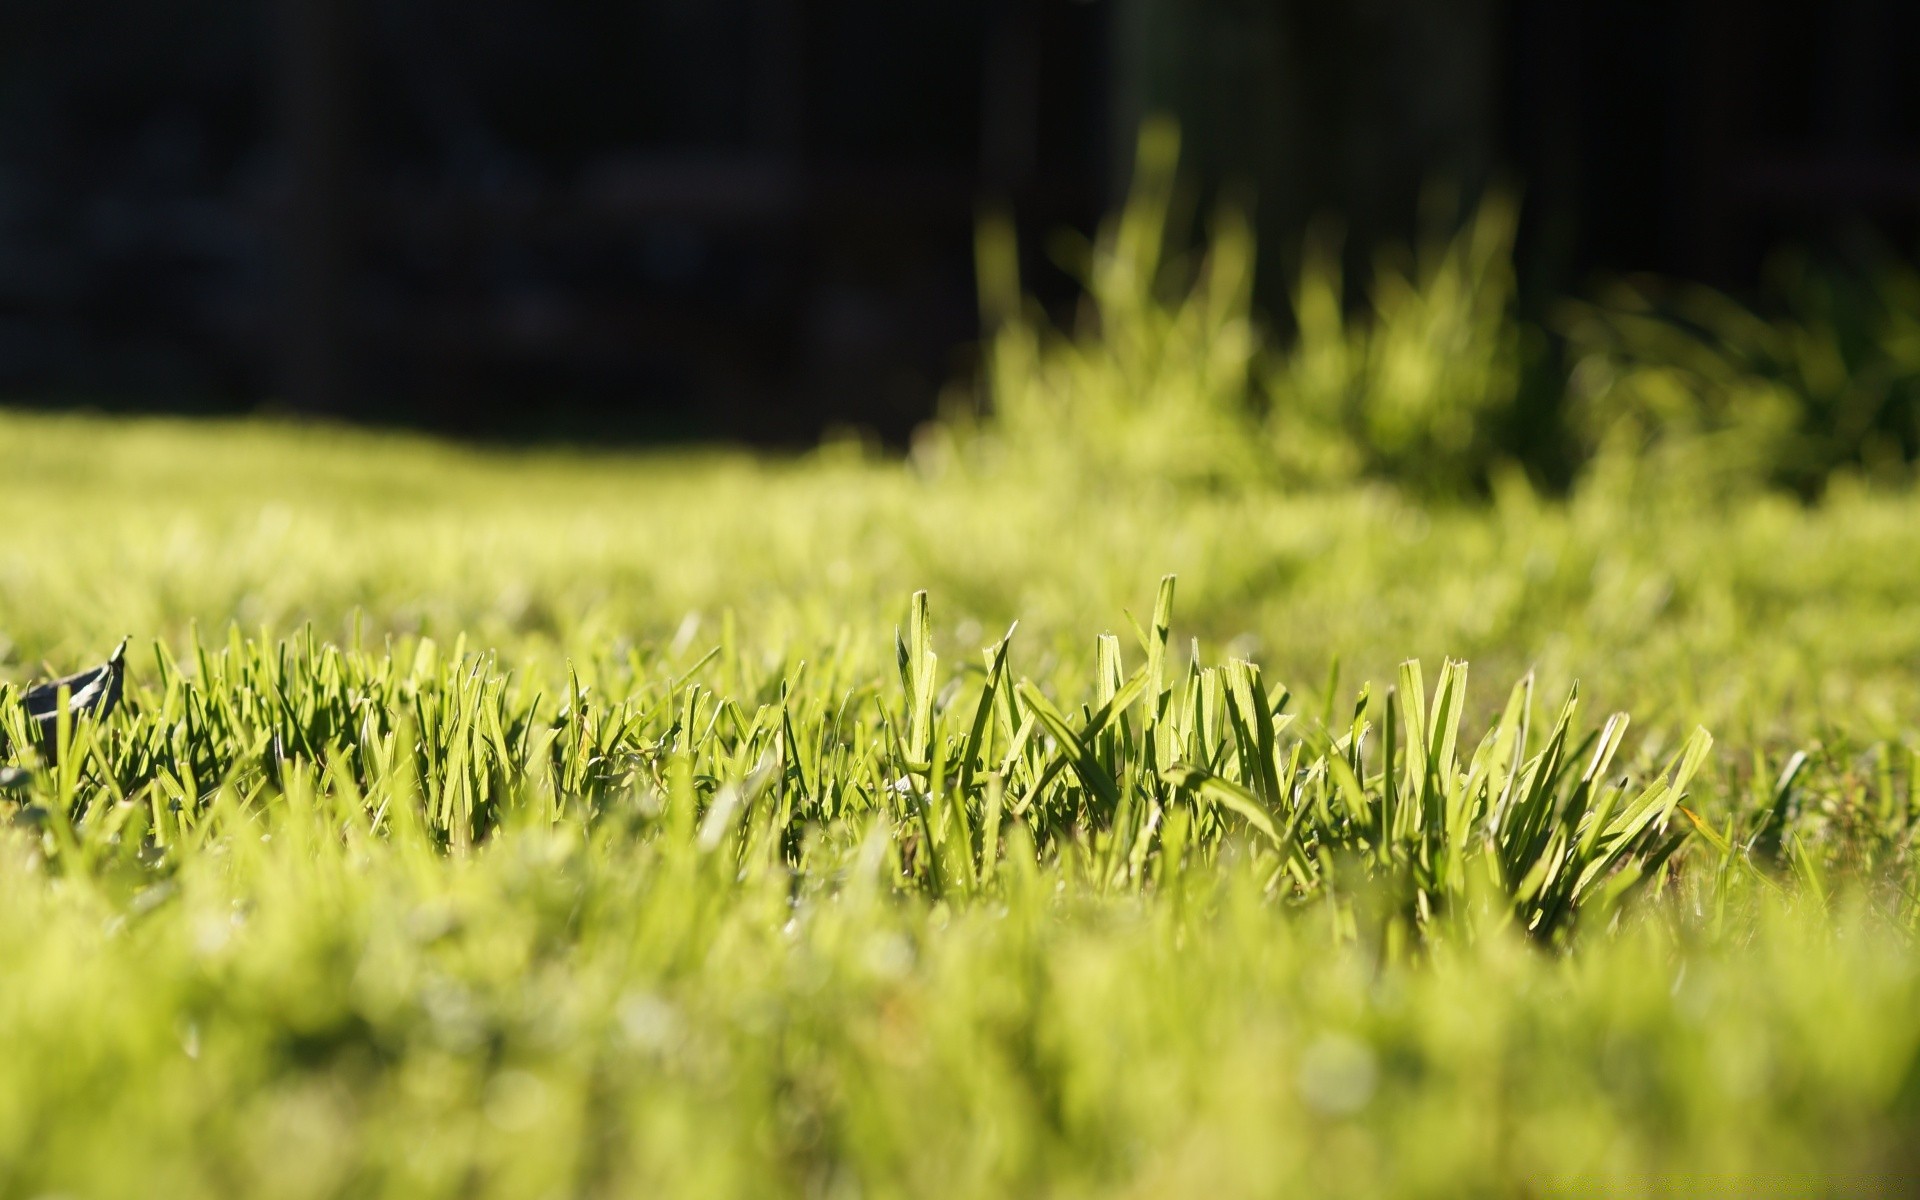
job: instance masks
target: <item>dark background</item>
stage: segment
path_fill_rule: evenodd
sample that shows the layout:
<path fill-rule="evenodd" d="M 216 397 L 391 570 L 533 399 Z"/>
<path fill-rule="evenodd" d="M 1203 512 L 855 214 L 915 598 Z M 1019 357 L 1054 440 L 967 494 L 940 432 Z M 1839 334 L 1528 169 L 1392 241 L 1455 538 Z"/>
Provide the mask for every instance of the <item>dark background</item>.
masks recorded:
<path fill-rule="evenodd" d="M 978 331 L 971 273 L 971 229 L 984 209 L 1012 211 L 1024 238 L 1030 287 L 1064 305 L 1073 286 L 1043 252 L 1051 230 L 1089 229 L 1123 195 L 1134 131 L 1148 112 L 1181 118 L 1192 179 L 1252 200 L 1262 235 L 1266 305 L 1278 311 L 1287 261 L 1309 219 L 1335 214 L 1354 257 L 1415 232 L 1423 187 L 1517 181 L 1526 200 L 1520 259 L 1527 302 L 1589 286 L 1599 272 L 1652 269 L 1739 289 L 1752 283 L 1770 246 L 1820 242 L 1867 228 L 1910 250 L 1920 195 L 1920 10 L 1911 0 L 1832 0 L 1775 6 L 1721 0 L 634 0 L 6 0 L 0 35 L 0 401 L 197 411 L 293 410 L 477 436 L 801 442 L 848 423 L 897 439 L 930 411 L 940 385 L 966 371 Z"/>

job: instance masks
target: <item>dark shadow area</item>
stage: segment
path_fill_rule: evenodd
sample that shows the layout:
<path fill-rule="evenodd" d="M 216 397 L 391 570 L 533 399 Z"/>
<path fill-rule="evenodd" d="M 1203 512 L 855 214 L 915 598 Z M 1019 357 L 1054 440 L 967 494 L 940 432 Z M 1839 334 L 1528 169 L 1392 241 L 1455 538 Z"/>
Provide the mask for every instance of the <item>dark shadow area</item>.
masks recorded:
<path fill-rule="evenodd" d="M 1087 230 L 1120 199 L 1137 122 L 1158 111 L 1181 118 L 1192 177 L 1253 201 L 1265 249 L 1264 304 L 1284 303 L 1285 269 L 1309 220 L 1333 213 L 1355 262 L 1420 230 L 1421 197 L 1442 180 L 1467 199 L 1501 178 L 1523 187 L 1522 279 L 1532 301 L 1584 287 L 1599 272 L 1654 269 L 1741 289 L 1755 281 L 1771 246 L 1827 243 L 1866 229 L 1899 248 L 1912 246 L 1920 196 L 1920 7 L 1897 0 L 1758 7 L 1721 0 L 1325 4 L 1250 0 L 381 0 L 13 0 L 0 44 L 0 396 L 13 403 L 200 412 L 282 410 L 500 439 L 809 441 L 838 424 L 902 438 L 967 363 L 977 332 L 971 233 L 984 208 L 1013 212 L 1026 245 L 1027 284 L 1047 302 L 1070 305 L 1074 281 L 1045 251 L 1054 230 Z"/>

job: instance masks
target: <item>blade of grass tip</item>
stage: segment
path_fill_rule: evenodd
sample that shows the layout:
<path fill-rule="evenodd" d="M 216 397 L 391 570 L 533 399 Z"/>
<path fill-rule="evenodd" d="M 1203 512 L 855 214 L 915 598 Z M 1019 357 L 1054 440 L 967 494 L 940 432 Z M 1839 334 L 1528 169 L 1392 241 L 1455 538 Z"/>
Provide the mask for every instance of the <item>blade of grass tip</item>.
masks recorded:
<path fill-rule="evenodd" d="M 1254 724 L 1260 778 L 1266 788 L 1265 799 L 1270 806 L 1279 807 L 1285 800 L 1279 775 L 1278 733 L 1288 721 L 1276 726 L 1275 716 L 1285 708 L 1287 693 L 1284 686 L 1279 687 L 1280 699 L 1276 702 L 1265 686 L 1263 674 L 1257 665 L 1248 662 L 1246 669 L 1246 683 L 1253 705 L 1252 717 Z"/>
<path fill-rule="evenodd" d="M 1084 728 L 1077 733 L 1077 738 L 1091 746 L 1094 737 L 1105 730 L 1144 693 L 1146 682 L 1143 668 L 1127 679 L 1100 708 L 1088 714 Z M 1023 681 L 1019 689 L 1021 697 L 1033 709 L 1036 697 L 1042 707 L 1064 723 L 1065 717 L 1028 681 Z"/>
<path fill-rule="evenodd" d="M 1019 727 L 1012 737 L 1008 750 L 1002 760 L 998 773 L 1004 778 L 1011 778 L 1015 768 L 1021 766 L 1033 734 L 1038 724 L 1038 718 L 1030 708 L 1022 715 Z M 1031 794 L 1017 803 L 1013 811 L 1017 814 L 1024 810 L 1025 805 L 1031 798 Z"/>
<path fill-rule="evenodd" d="M 1241 779 L 1259 788 L 1258 773 L 1255 763 L 1255 735 L 1249 723 L 1248 710 L 1253 707 L 1240 675 L 1240 663 L 1235 659 L 1221 669 L 1220 710 L 1225 731 L 1231 741 L 1233 752 L 1238 762 Z"/>
<path fill-rule="evenodd" d="M 1555 813 L 1555 798 L 1569 758 L 1567 743 L 1578 708 L 1578 686 L 1577 681 L 1570 689 L 1556 722 L 1540 753 L 1529 763 L 1525 778 L 1526 790 L 1519 802 L 1519 821 L 1516 832 L 1522 844 L 1531 849 L 1544 834 Z"/>
<path fill-rule="evenodd" d="M 917 761 L 930 762 L 936 657 L 932 649 L 927 591 L 914 592 L 911 600 L 906 641 L 897 645 L 897 654 L 900 658 L 902 678 L 909 705 L 906 735 L 909 750 Z"/>
<path fill-rule="evenodd" d="M 1444 663 L 1436 688 L 1428 743 L 1433 749 L 1435 781 L 1443 796 L 1451 792 L 1457 771 L 1458 734 L 1466 703 L 1468 663 L 1458 660 L 1449 660 Z"/>
<path fill-rule="evenodd" d="M 1630 717 L 1626 712 L 1612 714 L 1604 726 L 1587 767 L 1582 776 L 1582 783 L 1590 785 L 1604 775 L 1616 754 L 1630 722 Z"/>
<path fill-rule="evenodd" d="M 677 692 L 689 682 L 697 674 L 721 654 L 723 648 L 717 644 L 712 647 L 671 682 L 667 690 L 671 692 Z"/>
<path fill-rule="evenodd" d="M 1331 728 L 1333 714 L 1336 708 L 1341 676 L 1341 658 L 1337 652 L 1332 656 L 1322 700 L 1321 723 L 1323 727 Z"/>
<path fill-rule="evenodd" d="M 1418 659 L 1409 659 L 1400 664 L 1398 685 L 1405 718 L 1406 775 L 1417 810 L 1423 800 L 1429 776 L 1429 724 L 1426 706 L 1426 692 L 1421 664 Z"/>
<path fill-rule="evenodd" d="M 1590 854 L 1611 815 L 1611 807 L 1618 795 L 1604 786 L 1604 777 L 1621 743 L 1629 723 L 1628 713 L 1616 713 L 1611 715 L 1598 737 L 1588 764 L 1569 801 L 1567 820 L 1576 826 L 1583 820 L 1588 824 L 1577 845 L 1577 856 L 1583 859 Z M 1597 804 L 1594 799 L 1597 793 L 1600 798 Z"/>
<path fill-rule="evenodd" d="M 1151 726 L 1158 726 L 1162 695 L 1165 689 L 1165 669 L 1176 583 L 1176 577 L 1168 573 L 1160 582 L 1153 611 L 1150 639 L 1147 645 L 1147 687 L 1149 702 L 1147 719 Z"/>
<path fill-rule="evenodd" d="M 1223 668 L 1208 668 L 1201 674 L 1201 720 L 1195 749 L 1200 753 L 1192 759 L 1206 763 L 1209 770 L 1217 770 L 1216 764 L 1224 762 L 1230 754 L 1237 753 L 1237 739 L 1233 738 L 1228 718 L 1227 687 Z"/>
<path fill-rule="evenodd" d="M 1668 795 L 1658 814 L 1657 822 L 1663 826 L 1670 818 L 1672 813 L 1686 795 L 1688 787 L 1708 756 L 1714 743 L 1712 736 L 1704 727 L 1697 727 L 1681 752 L 1679 764 L 1671 776 Z"/>
<path fill-rule="evenodd" d="M 896 626 L 895 638 L 896 662 L 903 694 L 910 699 L 914 695 L 913 660 L 905 635 Z"/>
<path fill-rule="evenodd" d="M 917 654 L 924 652 L 930 645 L 930 634 L 929 621 L 930 615 L 929 594 L 926 589 L 918 589 L 910 596 L 909 629 L 910 648 Z"/>
<path fill-rule="evenodd" d="M 1371 684 L 1362 687 L 1356 699 L 1344 743 L 1349 764 L 1357 772 L 1362 771 L 1365 739 L 1372 727 L 1369 718 L 1371 703 Z"/>
<path fill-rule="evenodd" d="M 1703 727 L 1696 727 L 1683 750 L 1680 763 L 1673 776 L 1671 786 L 1676 794 L 1683 793 L 1709 754 L 1714 743 L 1712 735 Z"/>
<path fill-rule="evenodd" d="M 1488 823 L 1489 830 L 1497 835 L 1526 753 L 1526 724 L 1531 705 L 1532 676 L 1530 671 L 1510 692 L 1507 703 L 1488 740 L 1492 743 L 1489 778 L 1497 795 L 1493 797 Z"/>
<path fill-rule="evenodd" d="M 1168 751 L 1163 757 L 1168 761 L 1184 756 L 1191 758 L 1197 756 L 1197 733 L 1201 702 L 1201 677 L 1199 663 L 1189 659 L 1183 680 L 1169 696 L 1168 709 L 1171 726 Z"/>
<path fill-rule="evenodd" d="M 1110 708 L 1124 681 L 1119 640 L 1111 635 L 1101 635 L 1096 641 L 1096 700 L 1101 710 Z M 1104 722 L 1098 733 L 1088 736 L 1105 770 L 1117 778 L 1119 770 L 1117 758 L 1119 740 L 1115 729 L 1121 722 L 1116 719 Z M 1091 729 L 1091 713 L 1088 724 Z"/>

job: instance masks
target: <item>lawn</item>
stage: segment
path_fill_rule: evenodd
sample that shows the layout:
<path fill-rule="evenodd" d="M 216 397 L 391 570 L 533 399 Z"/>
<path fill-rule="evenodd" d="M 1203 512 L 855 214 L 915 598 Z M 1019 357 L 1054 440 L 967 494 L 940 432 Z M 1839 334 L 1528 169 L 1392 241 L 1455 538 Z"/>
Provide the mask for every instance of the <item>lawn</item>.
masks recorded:
<path fill-rule="evenodd" d="M 313 1196 L 1798 1194 L 1898 1189 L 1920 1164 L 1920 974 L 1912 845 L 1920 677 L 1920 497 L 1840 478 L 1816 504 L 1759 489 L 1729 496 L 1591 478 L 1558 497 L 1499 472 L 1486 496 L 1438 500 L 1361 479 L 1307 488 L 929 466 L 842 446 L 779 461 L 734 454 L 499 453 L 327 428 L 61 418 L 0 414 L 0 678 L 19 684 L 90 664 L 131 635 L 126 703 L 36 749 L 10 698 L 0 720 L 29 777 L 0 802 L 0 1194 Z"/>

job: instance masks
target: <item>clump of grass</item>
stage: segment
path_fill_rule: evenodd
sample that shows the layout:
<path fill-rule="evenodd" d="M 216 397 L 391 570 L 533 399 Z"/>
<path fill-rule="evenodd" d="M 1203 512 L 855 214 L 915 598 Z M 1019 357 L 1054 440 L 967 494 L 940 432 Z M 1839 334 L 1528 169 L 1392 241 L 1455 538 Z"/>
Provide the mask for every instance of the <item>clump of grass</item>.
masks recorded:
<path fill-rule="evenodd" d="M 1072 337 L 1056 334 L 1021 294 L 1017 253 L 1010 227 L 993 221 L 982 225 L 978 244 L 984 320 L 994 332 L 985 346 L 981 385 L 987 409 L 984 423 L 955 410 L 946 428 L 929 431 L 930 439 L 958 438 L 950 450 L 1027 475 L 1062 469 L 1084 479 L 1247 483 L 1269 468 L 1252 434 L 1262 335 L 1252 315 L 1253 244 L 1250 228 L 1232 209 L 1222 209 L 1206 250 L 1189 255 L 1173 241 L 1178 134 L 1169 123 L 1154 123 L 1142 130 L 1133 189 L 1122 214 L 1102 228 L 1089 251 L 1082 325 Z"/>
<path fill-rule="evenodd" d="M 1386 250 L 1358 289 L 1347 288 L 1336 243 L 1321 232 L 1308 237 L 1288 312 L 1272 323 L 1254 309 L 1255 238 L 1242 213 L 1223 205 L 1200 244 L 1189 247 L 1177 180 L 1178 132 L 1160 122 L 1142 130 L 1129 202 L 1095 237 L 1084 265 L 1084 298 L 1074 325 L 1058 332 L 1021 293 L 1016 244 L 1005 222 L 985 222 L 978 243 L 983 323 L 989 329 L 975 404 L 956 404 L 922 441 L 923 461 L 964 463 L 1031 483 L 1201 485 L 1236 488 L 1333 489 L 1377 479 L 1424 499 L 1483 496 L 1511 465 L 1552 477 L 1569 451 L 1584 484 L 1703 495 L 1775 487 L 1811 497 L 1837 475 L 1904 483 L 1920 450 L 1920 275 L 1885 253 L 1852 270 L 1813 268 L 1804 256 L 1782 255 L 1754 304 L 1706 288 L 1648 279 L 1614 280 L 1596 300 L 1563 302 L 1556 324 L 1566 349 L 1566 374 L 1538 378 L 1537 412 L 1522 414 L 1519 403 L 1530 345 L 1545 357 L 1546 334 L 1519 318 L 1512 257 L 1518 205 L 1499 193 L 1485 198 L 1457 230 L 1437 227 L 1414 253 Z"/>
<path fill-rule="evenodd" d="M 1563 322 L 1575 361 L 1570 394 L 1572 419 L 1591 452 L 1607 454 L 1618 472 L 1639 458 L 1644 478 L 1720 491 L 1780 486 L 1808 496 L 1819 492 L 1836 473 L 1846 472 L 1886 481 L 1904 481 L 1920 448 L 1920 275 L 1884 256 L 1869 270 L 1817 271 L 1798 255 L 1776 262 L 1765 315 L 1721 292 L 1642 279 L 1617 281 L 1597 302 L 1567 305 Z"/>
<path fill-rule="evenodd" d="M 1419 936 L 1480 880 L 1491 885 L 1525 930 L 1557 943 L 1583 913 L 1605 915 L 1654 875 L 1680 842 L 1671 817 L 1711 742 L 1699 732 L 1672 763 L 1635 785 L 1608 774 L 1627 727 L 1622 713 L 1596 733 L 1579 733 L 1570 696 L 1549 728 L 1536 728 L 1532 680 L 1523 681 L 1475 747 L 1462 743 L 1467 667 L 1447 662 L 1429 700 L 1418 661 L 1402 665 L 1398 689 L 1362 693 L 1348 720 L 1299 721 L 1289 693 L 1244 659 L 1217 666 L 1172 659 L 1172 577 L 1163 582 L 1133 670 L 1112 635 L 1096 641 L 1093 695 L 1073 709 L 1012 672 L 1012 635 L 985 650 L 978 675 L 941 677 L 924 592 L 915 597 L 897 652 L 902 694 L 889 698 L 869 685 L 820 687 L 802 670 L 740 695 L 714 689 L 741 669 L 717 654 L 676 675 L 637 659 L 589 686 L 572 670 L 556 696 L 530 692 L 490 660 L 422 642 L 374 656 L 303 640 L 273 644 L 233 636 L 216 652 L 195 641 L 187 670 L 156 646 L 157 679 L 130 699 L 131 717 L 64 730 L 51 767 L 15 798 L 44 828 L 42 851 L 51 866 L 118 852 L 134 865 L 194 842 L 210 811 L 283 802 L 290 787 L 355 797 L 369 826 L 462 852 L 528 812 L 547 825 L 568 811 L 588 822 L 637 793 L 654 797 L 642 827 L 701 827 L 704 842 L 804 875 L 809 838 L 854 826 L 885 829 L 896 885 L 955 900 L 993 891 L 1011 829 L 1045 862 L 1068 861 L 1098 889 L 1148 890 L 1187 862 L 1210 864 L 1237 844 L 1281 899 L 1344 902 L 1336 865 L 1358 866 L 1374 898 L 1392 892 L 1402 935 Z M 828 658 L 811 675 L 845 681 L 846 667 Z"/>
<path fill-rule="evenodd" d="M 1016 246 L 1005 223 L 984 224 L 978 241 L 983 317 L 989 328 L 981 385 L 984 422 L 957 411 L 928 435 L 928 449 L 1032 477 L 1323 487 L 1372 475 L 1434 494 L 1461 494 L 1485 484 L 1519 388 L 1520 332 L 1513 310 L 1513 205 L 1497 198 L 1486 202 L 1461 233 L 1432 237 L 1408 269 L 1384 255 L 1366 286 L 1366 311 L 1352 311 L 1336 256 L 1322 238 L 1312 241 L 1294 290 L 1293 340 L 1277 343 L 1253 309 L 1254 237 L 1243 215 L 1229 205 L 1218 210 L 1203 248 L 1180 247 L 1176 178 L 1179 138 L 1171 124 L 1153 123 L 1141 133 L 1130 201 L 1096 236 L 1087 264 L 1082 324 L 1069 335 L 1056 334 L 1021 296 Z"/>
<path fill-rule="evenodd" d="M 1521 382 L 1521 328 L 1515 313 L 1511 255 L 1517 210 L 1504 196 L 1486 199 L 1458 234 L 1431 236 L 1409 267 L 1397 266 L 1393 255 L 1382 255 L 1368 284 L 1366 311 L 1350 313 L 1336 249 L 1319 235 L 1312 239 L 1293 293 L 1294 343 L 1272 356 L 1264 379 L 1267 437 L 1279 460 L 1296 462 L 1299 476 L 1325 483 L 1364 473 L 1431 495 L 1466 495 L 1484 486 L 1501 453 L 1501 438 L 1512 417 Z"/>

